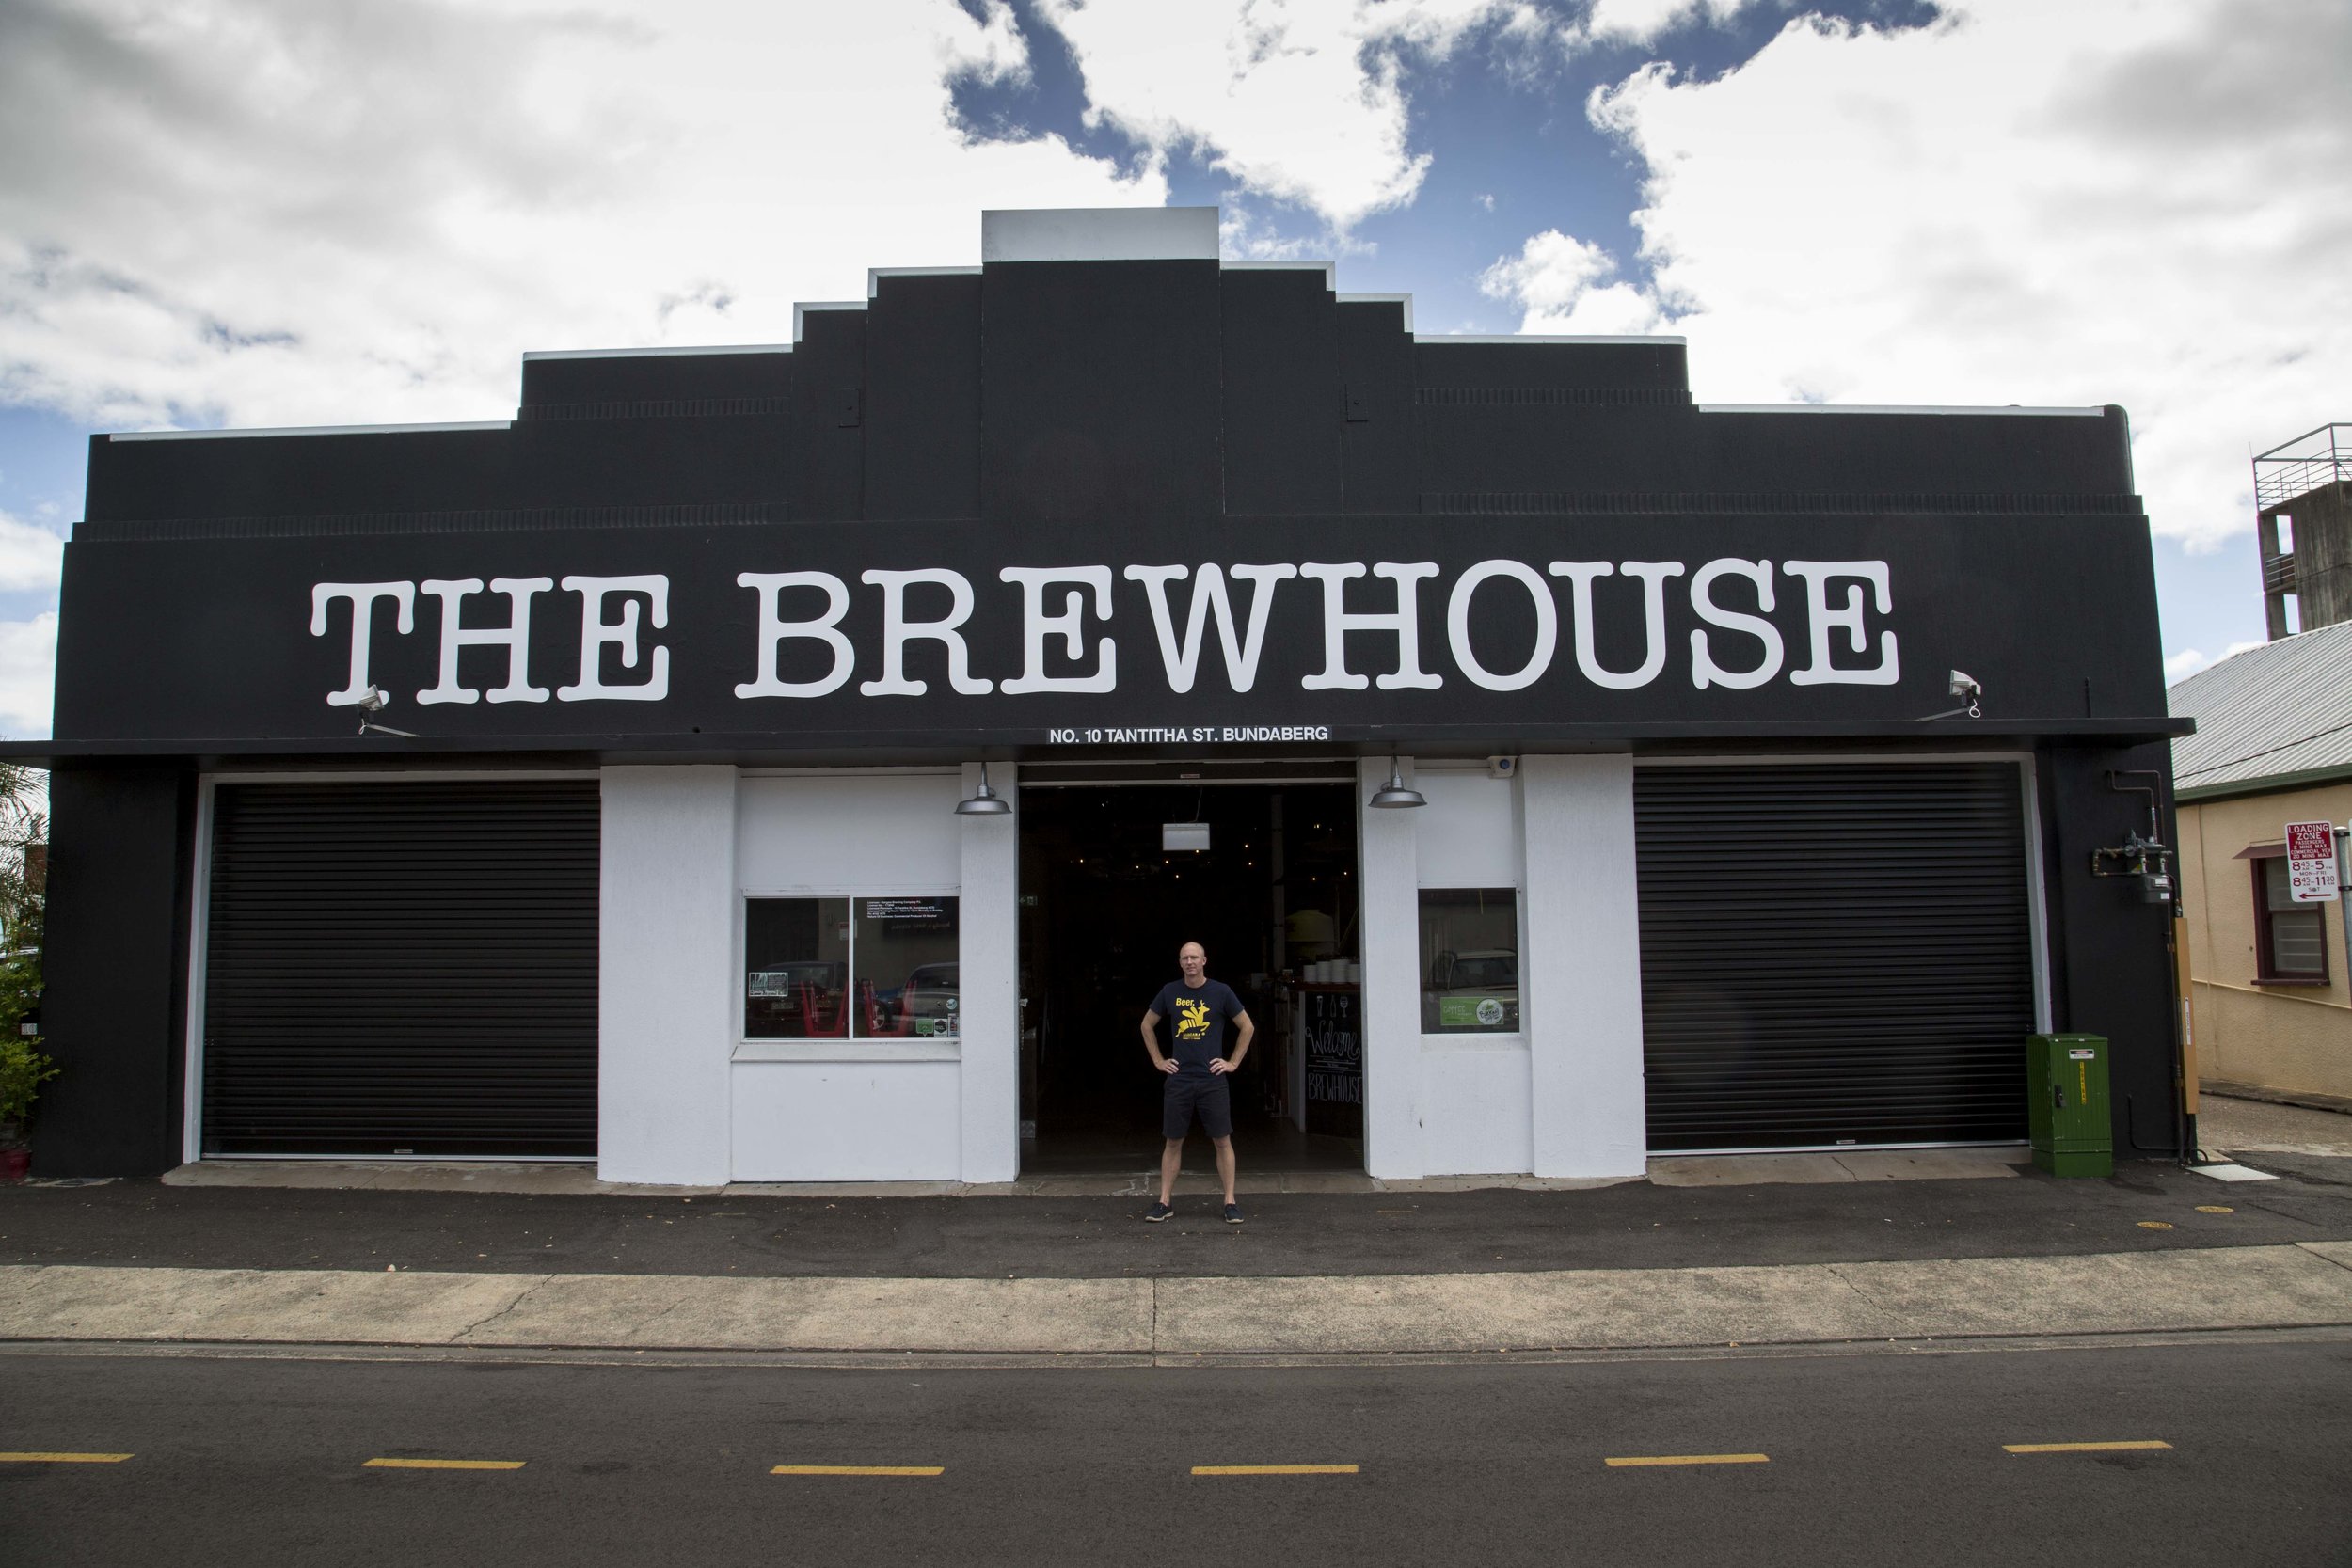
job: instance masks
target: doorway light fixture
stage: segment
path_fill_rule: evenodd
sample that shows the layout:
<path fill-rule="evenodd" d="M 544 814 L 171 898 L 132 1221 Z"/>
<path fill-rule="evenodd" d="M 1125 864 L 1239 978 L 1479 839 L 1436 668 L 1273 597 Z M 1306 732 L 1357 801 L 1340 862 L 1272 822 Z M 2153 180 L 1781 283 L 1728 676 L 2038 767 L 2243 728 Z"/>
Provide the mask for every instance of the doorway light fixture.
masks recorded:
<path fill-rule="evenodd" d="M 1374 808 L 1397 809 L 1421 807 L 1426 804 L 1425 798 L 1418 791 L 1406 786 L 1401 778 L 1399 759 L 1392 753 L 1391 778 L 1369 798 L 1368 805 Z"/>
<path fill-rule="evenodd" d="M 955 809 L 956 815 L 976 816 L 990 816 L 1009 815 L 1012 808 L 1006 799 L 993 791 L 988 781 L 986 761 L 982 765 L 982 779 L 977 792 L 972 796 L 960 800 Z"/>

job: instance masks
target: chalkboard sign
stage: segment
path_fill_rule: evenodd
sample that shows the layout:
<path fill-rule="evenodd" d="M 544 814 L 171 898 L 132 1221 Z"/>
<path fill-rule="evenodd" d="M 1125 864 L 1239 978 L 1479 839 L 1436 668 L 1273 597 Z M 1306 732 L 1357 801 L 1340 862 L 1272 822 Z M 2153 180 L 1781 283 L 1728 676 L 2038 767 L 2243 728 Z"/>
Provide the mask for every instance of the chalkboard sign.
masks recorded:
<path fill-rule="evenodd" d="M 1353 988 L 1302 988 L 1299 996 L 1299 1015 L 1305 1055 L 1306 1126 L 1309 1133 L 1359 1137 L 1362 1130 L 1363 1075 L 1360 991 Z"/>

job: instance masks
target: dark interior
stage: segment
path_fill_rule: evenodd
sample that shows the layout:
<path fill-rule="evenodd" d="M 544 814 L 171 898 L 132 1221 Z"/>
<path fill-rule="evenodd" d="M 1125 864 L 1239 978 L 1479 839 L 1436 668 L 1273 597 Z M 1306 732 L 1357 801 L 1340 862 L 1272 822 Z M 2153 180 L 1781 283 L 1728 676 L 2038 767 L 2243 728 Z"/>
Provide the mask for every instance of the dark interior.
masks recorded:
<path fill-rule="evenodd" d="M 1177 948 L 1191 940 L 1208 949 L 1208 973 L 1238 992 L 1259 1032 L 1232 1088 L 1236 1147 L 1245 1167 L 1361 1171 L 1360 1120 L 1338 1133 L 1299 1128 L 1296 1090 L 1284 1068 L 1296 1049 L 1287 979 L 1311 959 L 1359 958 L 1355 802 L 1349 786 L 1329 784 L 1025 785 L 1022 794 L 1023 1171 L 1029 1175 L 1135 1170 L 1156 1167 L 1162 1088 L 1139 1040 L 1139 1021 L 1163 984 L 1178 978 Z M 1212 847 L 1200 851 L 1163 849 L 1163 823 L 1206 822 Z M 1209 1149 L 1198 1132 L 1186 1166 L 1205 1165 Z"/>

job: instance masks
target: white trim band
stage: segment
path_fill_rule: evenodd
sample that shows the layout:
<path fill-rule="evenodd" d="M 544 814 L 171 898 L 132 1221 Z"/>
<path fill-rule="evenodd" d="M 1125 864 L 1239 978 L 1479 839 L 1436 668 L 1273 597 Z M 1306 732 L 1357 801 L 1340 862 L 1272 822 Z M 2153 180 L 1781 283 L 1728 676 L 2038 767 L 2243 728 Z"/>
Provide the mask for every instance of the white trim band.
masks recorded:
<path fill-rule="evenodd" d="M 739 345 L 702 345 L 651 346 L 549 351 L 526 351 L 522 356 L 524 361 L 671 356 L 690 356 L 760 354 L 789 354 L 790 344 L 743 344 Z"/>
<path fill-rule="evenodd" d="M 2106 412 L 2105 407 L 2000 405 L 1856 405 L 1798 403 L 1792 404 L 1698 404 L 1698 413 L 1754 414 L 1931 415 L 2101 417 Z"/>
<path fill-rule="evenodd" d="M 105 438 L 111 442 L 224 439 L 236 438 L 389 435 L 452 432 L 506 431 L 512 428 L 511 420 L 312 427 L 286 427 L 202 430 L 173 430 L 111 433 Z"/>

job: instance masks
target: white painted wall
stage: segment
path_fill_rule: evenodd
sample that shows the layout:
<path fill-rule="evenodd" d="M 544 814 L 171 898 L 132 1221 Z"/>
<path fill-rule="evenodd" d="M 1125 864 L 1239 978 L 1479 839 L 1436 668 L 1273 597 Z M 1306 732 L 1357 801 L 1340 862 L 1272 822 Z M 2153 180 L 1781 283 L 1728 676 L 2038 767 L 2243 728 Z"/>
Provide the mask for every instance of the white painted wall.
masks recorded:
<path fill-rule="evenodd" d="M 1523 849 L 1522 1021 L 1530 1045 L 1534 1173 L 1542 1177 L 1637 1177 L 1645 1171 L 1643 1034 L 1631 757 L 1615 755 L 1523 756 L 1518 768 Z"/>
<path fill-rule="evenodd" d="M 1427 809 L 1374 809 L 1363 803 L 1388 778 L 1389 761 L 1383 758 L 1359 761 L 1357 793 L 1361 874 L 1364 1037 L 1364 1124 L 1366 1167 L 1371 1176 L 1389 1179 L 1415 1179 L 1426 1175 L 1422 1137 L 1423 1082 L 1420 1023 L 1416 821 Z M 1398 759 L 1402 776 L 1409 786 L 1416 777 L 1411 759 Z"/>
<path fill-rule="evenodd" d="M 885 893 L 952 890 L 960 878 L 961 844 L 954 805 L 964 794 L 953 770 L 749 776 L 741 779 L 739 863 L 741 886 L 749 892 Z"/>
<path fill-rule="evenodd" d="M 955 1180 L 959 1175 L 959 1065 L 954 1061 L 739 1061 L 733 1069 L 731 1110 L 736 1158 L 733 1179 L 743 1181 Z"/>
<path fill-rule="evenodd" d="M 727 998 L 735 1064 L 731 1083 L 732 1178 L 739 1180 L 957 1180 L 962 1169 L 961 1042 L 743 1041 L 738 991 L 743 899 L 763 895 L 855 896 L 906 893 L 962 894 L 964 822 L 953 810 L 965 792 L 957 771 L 935 769 L 860 773 L 804 773 L 746 776 L 739 788 Z M 968 989 L 975 979 L 972 942 L 977 912 L 966 900 L 961 908 L 960 982 Z M 1018 1135 L 1008 1111 L 1006 1139 Z"/>
<path fill-rule="evenodd" d="M 1519 1037 L 1425 1037 L 1422 1041 L 1422 1144 L 1426 1175 L 1525 1174 L 1533 1169 L 1529 1047 Z"/>
<path fill-rule="evenodd" d="M 961 1176 L 966 1181 L 1010 1181 L 1018 1175 L 1019 1143 L 1020 1014 L 1018 1001 L 1018 788 L 1015 769 L 1007 764 L 991 769 L 991 785 L 1015 806 L 1009 816 L 949 817 L 958 826 L 961 896 Z M 959 799 L 977 791 L 982 771 L 977 764 L 964 768 Z"/>
<path fill-rule="evenodd" d="M 1428 1175 L 1526 1173 L 1534 1168 L 1529 1050 L 1524 1033 L 1506 1036 L 1422 1036 L 1421 1134 L 1423 1172 Z M 1416 780 L 1429 805 L 1410 813 L 1417 834 L 1417 888 L 1517 888 L 1522 881 L 1518 792 L 1515 780 L 1492 778 L 1483 762 L 1471 767 L 1423 763 Z M 1421 984 L 1417 897 L 1414 908 L 1416 986 Z"/>
<path fill-rule="evenodd" d="M 1433 888 L 1487 888 L 1518 886 L 1520 874 L 1517 792 L 1513 780 L 1492 778 L 1482 762 L 1473 768 L 1422 763 L 1415 783 L 1429 803 L 1412 813 L 1417 838 L 1418 886 Z"/>
<path fill-rule="evenodd" d="M 729 1175 L 729 1060 L 736 1035 L 736 770 L 728 766 L 609 767 L 601 772 L 598 1175 L 609 1181 L 711 1184 Z"/>

